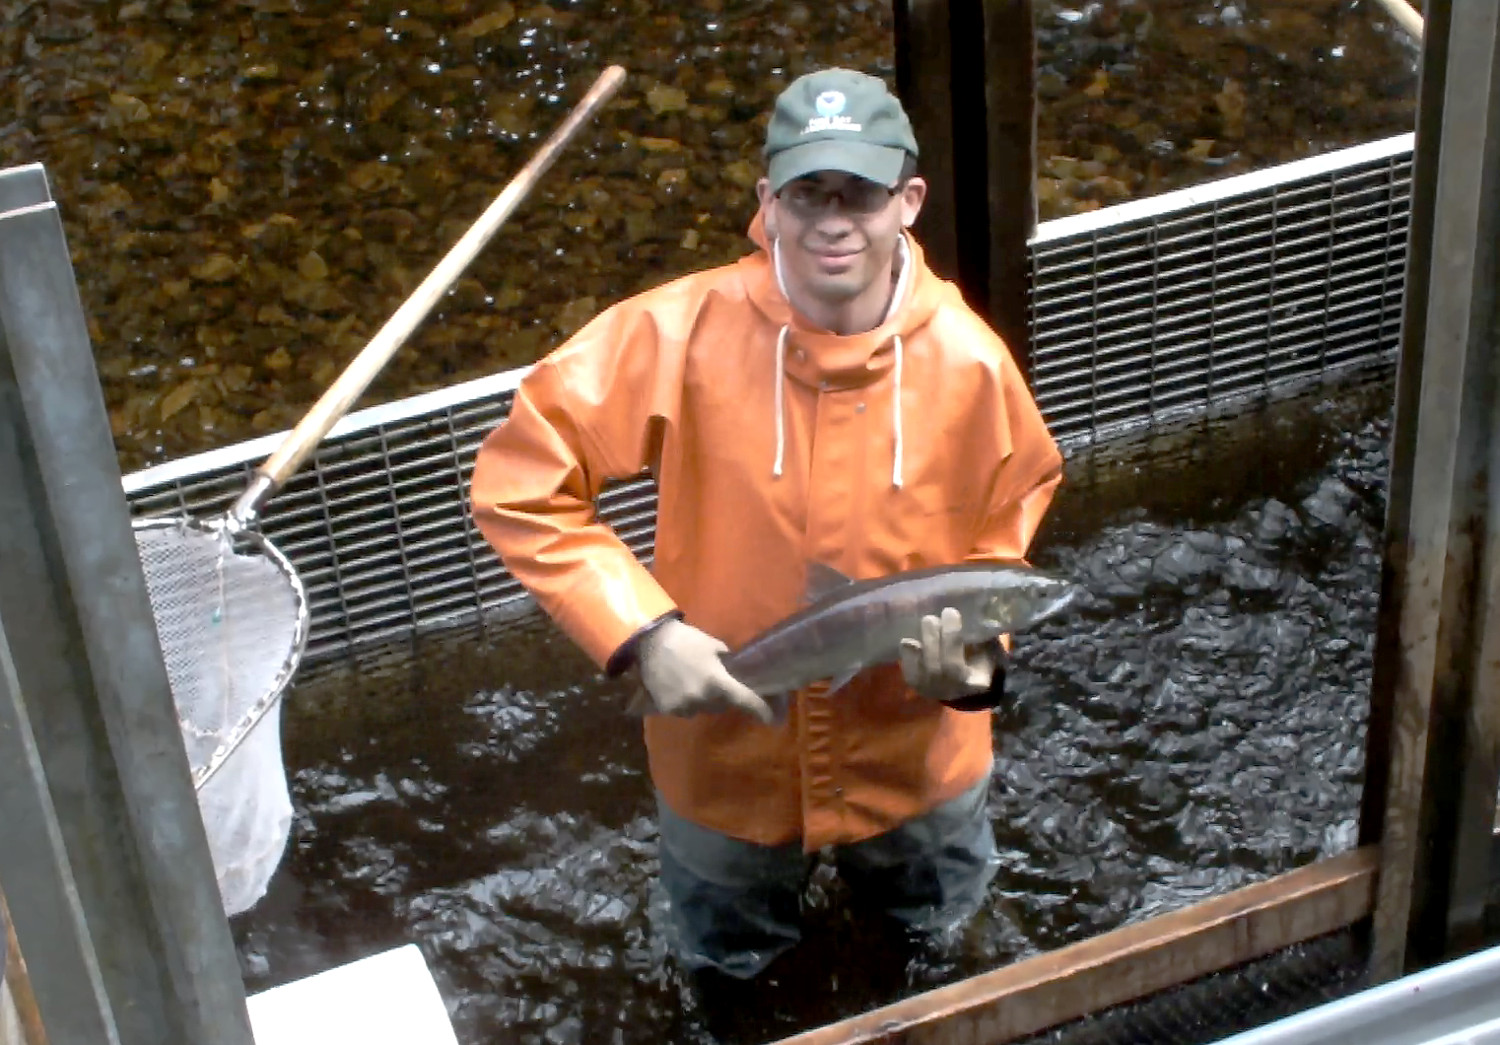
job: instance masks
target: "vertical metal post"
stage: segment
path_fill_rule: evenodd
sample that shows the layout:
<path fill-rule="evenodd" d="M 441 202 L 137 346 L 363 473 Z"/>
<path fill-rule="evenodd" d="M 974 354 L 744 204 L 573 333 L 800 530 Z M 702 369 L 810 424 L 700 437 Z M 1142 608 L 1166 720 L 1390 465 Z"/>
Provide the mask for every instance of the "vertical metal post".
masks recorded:
<path fill-rule="evenodd" d="M 121 1045 L 251 1045 L 252 1039 L 240 974 L 217 886 L 131 526 L 97 374 L 57 207 L 50 202 L 0 214 L 0 563 L 0 783 L 6 811 L 0 818 L 0 870 L 41 1013 L 53 1045 L 117 1043 Z"/>
<path fill-rule="evenodd" d="M 919 170 L 930 189 L 915 229 L 934 270 L 959 284 L 968 303 L 987 318 L 1011 348 L 1019 366 L 1029 371 L 1030 347 L 1026 310 L 1029 284 L 1028 242 L 1036 223 L 1035 172 L 1036 121 L 1033 0 L 895 0 L 896 86 L 911 119 L 921 152 Z"/>
<path fill-rule="evenodd" d="M 1372 739 L 1389 736 L 1389 764 L 1378 765 L 1386 750 L 1370 747 L 1371 774 L 1362 830 L 1380 838 L 1382 858 L 1373 928 L 1372 976 L 1387 979 L 1445 959 L 1479 943 L 1500 763 L 1500 382 L 1500 45 L 1500 7 L 1491 0 L 1436 0 L 1427 5 L 1407 307 L 1399 369 L 1378 651 L 1372 693 Z"/>
<path fill-rule="evenodd" d="M 1415 137 L 1407 255 L 1400 329 L 1391 456 L 1388 470 L 1381 585 L 1381 611 L 1377 614 L 1371 699 L 1366 735 L 1366 756 L 1358 843 L 1363 846 L 1381 844 L 1390 779 L 1390 759 L 1394 726 L 1394 679 L 1401 656 L 1396 600 L 1405 577 L 1413 456 L 1420 395 L 1428 298 L 1428 268 L 1431 252 L 1447 50 L 1449 2 L 1438 2 L 1436 30 L 1424 34 L 1418 88 L 1417 133 Z"/>

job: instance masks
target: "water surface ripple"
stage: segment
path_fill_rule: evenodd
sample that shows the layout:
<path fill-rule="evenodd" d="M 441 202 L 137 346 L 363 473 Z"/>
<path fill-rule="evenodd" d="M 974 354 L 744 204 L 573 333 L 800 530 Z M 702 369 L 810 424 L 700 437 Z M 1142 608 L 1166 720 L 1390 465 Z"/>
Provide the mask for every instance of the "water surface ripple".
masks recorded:
<path fill-rule="evenodd" d="M 532 616 L 507 629 L 439 636 L 375 661 L 305 677 L 289 700 L 284 734 L 298 812 L 291 849 L 268 898 L 234 925 L 251 991 L 412 940 L 423 948 L 464 1043 L 764 1041 L 1198 901 L 1348 849 L 1355 839 L 1378 583 L 1389 388 L 1361 398 L 1311 401 L 1269 411 L 1244 434 L 1189 442 L 1187 453 L 1148 455 L 1113 479 L 1073 462 L 1069 486 L 1034 558 L 1088 586 L 1089 605 L 1018 642 L 1011 670 L 1012 704 L 994 717 L 999 756 L 990 791 L 1001 861 L 990 908 L 956 938 L 914 951 L 888 939 L 852 909 L 828 865 L 810 882 L 805 946 L 754 990 L 728 1000 L 693 989 L 665 957 L 650 790 L 637 725 L 621 715 L 628 688 L 602 679 L 548 623 Z"/>

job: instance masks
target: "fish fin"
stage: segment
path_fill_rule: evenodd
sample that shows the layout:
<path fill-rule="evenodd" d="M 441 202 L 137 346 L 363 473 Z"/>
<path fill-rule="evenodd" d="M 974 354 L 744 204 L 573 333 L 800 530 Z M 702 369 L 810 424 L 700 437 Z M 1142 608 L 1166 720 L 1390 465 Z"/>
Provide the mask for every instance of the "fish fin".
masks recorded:
<path fill-rule="evenodd" d="M 806 583 L 804 595 L 804 602 L 809 605 L 813 604 L 854 583 L 852 579 L 834 567 L 815 561 L 809 561 L 806 565 Z"/>
<path fill-rule="evenodd" d="M 643 717 L 653 712 L 654 704 L 644 687 L 638 687 L 631 697 L 626 707 L 626 714 L 635 717 Z"/>
<path fill-rule="evenodd" d="M 861 669 L 859 665 L 844 672 L 830 681 L 826 694 L 830 696 L 837 692 L 850 682 Z"/>

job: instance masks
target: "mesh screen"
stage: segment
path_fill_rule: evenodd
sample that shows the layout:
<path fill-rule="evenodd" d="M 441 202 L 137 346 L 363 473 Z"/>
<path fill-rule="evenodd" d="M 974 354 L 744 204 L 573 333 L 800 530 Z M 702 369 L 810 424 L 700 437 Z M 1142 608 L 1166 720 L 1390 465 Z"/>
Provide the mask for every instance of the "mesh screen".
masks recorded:
<path fill-rule="evenodd" d="M 508 411 L 510 397 L 507 393 L 445 408 L 435 416 L 400 420 L 325 443 L 268 506 L 260 529 L 294 565 L 306 588 L 312 624 L 307 659 L 475 618 L 525 594 L 471 524 L 466 492 L 478 442 Z M 195 516 L 226 510 L 247 484 L 258 456 L 236 466 L 172 481 L 133 493 L 133 507 L 140 513 L 185 511 Z M 600 499 L 600 513 L 640 557 L 649 558 L 655 518 L 654 488 L 645 480 L 611 486 Z"/>
<path fill-rule="evenodd" d="M 1023 1040 L 1022 1045 L 1192 1045 L 1218 1040 L 1359 991 L 1366 986 L 1366 953 L 1357 927 L 1308 940 L 1245 965 L 1200 978 L 1128 1004 L 1104 1010 Z"/>
<path fill-rule="evenodd" d="M 1410 185 L 1410 136 L 1319 161 L 1223 182 L 1209 194 L 1193 189 L 1101 213 L 1044 224 L 1031 248 L 1033 381 L 1039 405 L 1065 450 L 1325 380 L 1353 369 L 1391 362 L 1397 342 Z M 307 588 L 311 611 L 308 659 L 475 618 L 523 594 L 468 520 L 466 493 L 477 443 L 508 411 L 515 375 L 511 373 L 361 412 L 346 420 L 270 504 L 261 527 L 293 563 Z M 182 511 L 201 516 L 226 510 L 276 441 L 261 440 L 127 477 L 126 490 L 138 515 Z M 600 499 L 600 514 L 641 558 L 650 559 L 654 529 L 654 489 L 645 479 L 612 485 Z"/>

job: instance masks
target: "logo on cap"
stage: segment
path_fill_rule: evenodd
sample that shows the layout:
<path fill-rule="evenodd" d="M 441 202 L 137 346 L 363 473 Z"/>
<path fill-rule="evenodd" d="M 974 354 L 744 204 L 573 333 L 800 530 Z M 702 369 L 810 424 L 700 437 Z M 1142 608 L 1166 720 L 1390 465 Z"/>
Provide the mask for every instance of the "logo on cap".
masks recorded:
<path fill-rule="evenodd" d="M 842 114 L 846 104 L 846 96 L 838 90 L 826 90 L 818 95 L 814 101 L 814 107 L 819 115 L 811 117 L 800 133 L 804 135 L 825 131 L 844 131 L 857 133 L 862 130 L 862 125 Z"/>
<path fill-rule="evenodd" d="M 846 101 L 844 94 L 836 90 L 827 90 L 818 95 L 815 101 L 815 107 L 819 115 L 828 118 L 836 116 L 843 111 Z"/>

